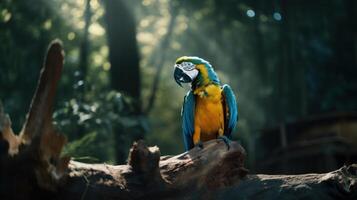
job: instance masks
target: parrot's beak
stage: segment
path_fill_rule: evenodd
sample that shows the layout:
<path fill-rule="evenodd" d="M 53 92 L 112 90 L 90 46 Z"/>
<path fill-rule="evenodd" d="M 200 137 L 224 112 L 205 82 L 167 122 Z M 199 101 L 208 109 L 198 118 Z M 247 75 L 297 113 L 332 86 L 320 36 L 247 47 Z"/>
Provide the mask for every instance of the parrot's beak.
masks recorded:
<path fill-rule="evenodd" d="M 174 74 L 174 78 L 177 84 L 182 87 L 182 83 L 189 83 L 193 81 L 193 80 L 189 74 L 187 74 L 181 69 L 177 67 L 175 67 Z"/>

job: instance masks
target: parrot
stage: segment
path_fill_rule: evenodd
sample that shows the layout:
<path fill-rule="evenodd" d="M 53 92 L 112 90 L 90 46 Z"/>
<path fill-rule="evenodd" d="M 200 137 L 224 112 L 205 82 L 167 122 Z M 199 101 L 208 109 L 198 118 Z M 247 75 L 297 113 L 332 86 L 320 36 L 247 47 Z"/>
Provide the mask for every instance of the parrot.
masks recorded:
<path fill-rule="evenodd" d="M 182 56 L 177 59 L 174 66 L 174 78 L 177 84 L 182 87 L 182 83 L 191 83 L 191 88 L 185 95 L 181 111 L 182 124 L 182 128 L 185 150 L 187 151 L 196 146 L 203 148 L 203 142 L 214 139 L 223 139 L 229 150 L 231 139 L 231 135 L 237 124 L 238 120 L 238 104 L 234 93 L 231 87 L 227 84 L 222 85 L 218 77 L 211 64 L 207 61 L 201 58 L 194 56 Z"/>

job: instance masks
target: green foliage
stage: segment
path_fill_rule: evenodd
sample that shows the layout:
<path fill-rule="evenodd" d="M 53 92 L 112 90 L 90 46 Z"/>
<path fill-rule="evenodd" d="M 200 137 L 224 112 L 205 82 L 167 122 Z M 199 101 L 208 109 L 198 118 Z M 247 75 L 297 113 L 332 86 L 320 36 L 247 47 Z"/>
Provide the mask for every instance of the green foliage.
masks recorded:
<path fill-rule="evenodd" d="M 99 161 L 105 161 L 116 162 L 116 150 L 115 146 L 118 145 L 118 141 L 121 141 L 120 145 L 120 150 L 126 154 L 132 142 L 137 139 L 141 138 L 144 133 L 147 132 L 146 123 L 145 119 L 138 118 L 131 115 L 133 107 L 132 99 L 114 91 L 109 91 L 107 92 L 102 92 L 94 98 L 89 101 L 84 100 L 80 101 L 76 99 L 72 99 L 64 103 L 54 114 L 54 121 L 56 122 L 56 126 L 64 133 L 65 133 L 71 142 L 67 145 L 65 152 L 72 156 L 77 157 L 89 156 L 94 158 Z M 115 132 L 119 130 L 121 132 Z"/>
<path fill-rule="evenodd" d="M 0 97 L 3 101 L 8 113 L 11 113 L 14 129 L 18 131 L 24 121 L 26 110 L 29 105 L 36 86 L 36 82 L 41 68 L 45 51 L 49 42 L 55 38 L 61 38 L 65 43 L 66 50 L 78 45 L 77 40 L 65 40 L 68 32 L 77 33 L 68 24 L 68 22 L 62 19 L 62 13 L 55 9 L 58 5 L 58 1 L 51 2 L 44 0 L 40 0 L 35 3 L 31 1 L 21 1 L 5 0 L 0 2 L 0 93 Z M 68 64 L 72 64 L 71 60 L 67 60 Z"/>
<path fill-rule="evenodd" d="M 74 160 L 85 162 L 91 162 L 91 163 L 103 161 L 114 161 L 114 153 L 112 148 L 108 148 L 107 145 L 114 145 L 112 139 L 106 135 L 100 135 L 96 132 L 91 132 L 93 133 L 88 133 L 81 138 L 73 141 L 66 145 L 62 152 L 62 154 L 66 155 L 70 155 Z"/>

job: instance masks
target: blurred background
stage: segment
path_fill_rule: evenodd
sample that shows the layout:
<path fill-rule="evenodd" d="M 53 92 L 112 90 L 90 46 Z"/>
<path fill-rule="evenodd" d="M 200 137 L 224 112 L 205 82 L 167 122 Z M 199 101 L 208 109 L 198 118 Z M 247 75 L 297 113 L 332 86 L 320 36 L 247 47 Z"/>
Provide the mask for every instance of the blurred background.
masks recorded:
<path fill-rule="evenodd" d="M 173 65 L 177 57 L 188 55 L 199 56 L 211 62 L 223 83 L 229 83 L 238 97 L 240 118 L 233 140 L 239 140 L 247 150 L 247 166 L 252 172 L 273 173 L 296 173 L 329 171 L 357 160 L 357 9 L 355 0 L 317 0 L 313 1 L 301 0 L 134 0 L 38 0 L 34 1 L 18 0 L 1 0 L 0 5 L 0 98 L 3 102 L 6 112 L 10 114 L 15 132 L 20 131 L 35 88 L 47 46 L 52 39 L 58 38 L 63 41 L 66 54 L 65 65 L 58 91 L 54 115 L 54 120 L 58 129 L 68 137 L 69 141 L 64 151 L 76 160 L 90 162 L 125 163 L 130 145 L 137 139 L 145 139 L 148 145 L 159 145 L 162 155 L 183 153 L 180 112 L 183 98 L 189 87 L 179 88 L 173 78 Z"/>

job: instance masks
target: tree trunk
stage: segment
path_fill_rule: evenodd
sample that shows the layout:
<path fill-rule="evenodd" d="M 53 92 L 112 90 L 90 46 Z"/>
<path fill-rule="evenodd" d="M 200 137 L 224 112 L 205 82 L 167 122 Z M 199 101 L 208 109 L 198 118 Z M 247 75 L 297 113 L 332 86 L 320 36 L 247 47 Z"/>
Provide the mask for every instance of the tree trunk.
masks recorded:
<path fill-rule="evenodd" d="M 86 85 L 86 81 L 88 64 L 89 44 L 88 36 L 89 34 L 89 28 L 91 21 L 91 15 L 92 15 L 91 11 L 90 0 L 86 0 L 86 4 L 84 14 L 84 18 L 85 24 L 84 28 L 83 37 L 80 48 L 79 68 L 80 72 L 80 78 L 83 82 L 85 84 L 81 86 L 81 89 L 82 95 L 79 96 L 84 97 L 84 94 Z"/>
<path fill-rule="evenodd" d="M 42 71 L 37 89 L 33 98 L 28 116 L 21 134 L 18 136 L 13 133 L 9 116 L 5 114 L 0 105 L 0 199 L 269 199 L 357 199 L 357 165 L 345 166 L 338 170 L 324 174 L 284 175 L 246 175 L 248 171 L 244 168 L 245 150 L 236 142 L 231 142 L 229 150 L 223 140 L 212 140 L 204 143 L 202 149 L 197 147 L 179 155 L 173 156 L 161 156 L 158 147 L 147 147 L 142 140 L 134 143 L 129 153 L 128 164 L 115 166 L 104 164 L 88 164 L 72 161 L 67 157 L 60 157 L 61 150 L 66 141 L 64 136 L 56 132 L 52 124 L 52 106 L 63 63 L 63 55 L 60 43 L 56 41 L 50 45 Z"/>
<path fill-rule="evenodd" d="M 105 14 L 104 18 L 106 23 L 106 29 L 109 51 L 109 58 L 111 66 L 110 71 L 110 81 L 112 89 L 116 90 L 132 98 L 131 107 L 128 111 L 132 116 L 140 115 L 142 114 L 141 99 L 141 83 L 139 63 L 139 56 L 136 38 L 136 28 L 133 16 L 126 4 L 126 1 L 122 0 L 105 0 L 103 1 L 105 8 Z M 116 161 L 121 162 L 125 160 L 125 154 L 122 146 L 124 137 L 125 128 L 119 125 L 114 127 L 115 137 L 115 144 Z M 143 138 L 143 133 L 139 133 L 139 138 Z"/>
<path fill-rule="evenodd" d="M 141 98 L 140 92 L 141 87 L 139 63 L 139 57 L 136 38 L 136 26 L 132 15 L 123 0 L 104 0 L 105 10 L 106 31 L 108 40 L 109 52 L 109 58 L 111 65 L 110 72 L 111 84 L 112 88 L 132 97 L 136 103 L 134 113 L 140 114 L 141 110 L 140 102 Z"/>

